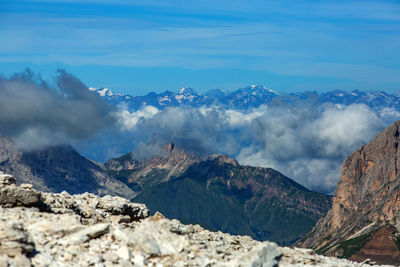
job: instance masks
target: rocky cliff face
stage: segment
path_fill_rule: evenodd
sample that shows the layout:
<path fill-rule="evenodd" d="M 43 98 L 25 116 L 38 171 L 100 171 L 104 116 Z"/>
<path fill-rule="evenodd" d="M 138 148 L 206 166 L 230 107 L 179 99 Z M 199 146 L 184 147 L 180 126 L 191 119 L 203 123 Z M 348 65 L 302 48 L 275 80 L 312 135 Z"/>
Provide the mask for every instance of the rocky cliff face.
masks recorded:
<path fill-rule="evenodd" d="M 170 218 L 176 218 L 185 223 L 198 223 L 207 228 L 216 231 L 220 230 L 234 234 L 249 235 L 258 240 L 272 240 L 286 245 L 291 244 L 309 231 L 315 223 L 330 207 L 330 197 L 325 195 L 310 191 L 273 169 L 242 166 L 235 160 L 225 155 L 214 154 L 205 159 L 189 154 L 175 146 L 171 145 L 166 148 L 163 156 L 145 160 L 135 160 L 126 156 L 106 162 L 105 166 L 113 168 L 110 173 L 138 192 L 137 196 L 132 200 L 144 203 L 149 207 L 152 212 L 159 211 Z M 135 166 L 128 169 L 123 169 L 125 166 Z M 198 212 L 193 212 L 194 207 Z"/>
<path fill-rule="evenodd" d="M 0 266 L 236 266 L 249 267 L 258 266 L 262 267 L 283 266 L 371 266 L 367 264 L 360 264 L 349 261 L 314 255 L 311 250 L 282 248 L 273 243 L 256 241 L 246 236 L 234 236 L 218 232 L 212 232 L 205 230 L 198 225 L 185 225 L 176 220 L 168 220 L 159 213 L 149 217 L 149 211 L 144 205 L 132 203 L 123 198 L 106 196 L 102 198 L 92 194 L 71 195 L 65 192 L 58 194 L 35 191 L 30 184 L 15 185 L 15 179 L 10 175 L 0 174 Z"/>
<path fill-rule="evenodd" d="M 123 196 L 131 199 L 135 194 L 131 189 L 121 182 L 108 176 L 103 166 L 93 162 L 83 157 L 70 146 L 60 146 L 52 147 L 41 150 L 22 152 L 15 151 L 11 140 L 5 137 L 0 137 L 0 170 L 13 175 L 17 179 L 17 184 L 26 183 L 30 183 L 37 189 L 44 191 L 56 192 L 67 191 L 70 193 L 78 193 L 89 192 L 103 195 L 107 194 Z"/>
<path fill-rule="evenodd" d="M 400 156 L 399 143 L 400 121 L 396 121 L 382 132 L 373 140 L 355 152 L 345 160 L 343 166 L 339 182 L 333 198 L 332 207 L 325 217 L 318 222 L 312 232 L 303 239 L 298 245 L 315 249 L 321 253 L 349 257 L 361 248 L 379 232 L 382 227 L 389 225 L 394 225 L 394 232 L 386 235 L 388 242 L 396 243 L 397 239 L 396 233 L 400 227 Z M 377 262 L 386 263 L 381 259 L 375 258 Z M 380 253 L 386 254 L 382 249 Z M 350 242 L 354 243 L 349 247 Z M 393 246 L 388 243 L 388 247 Z M 379 251 L 374 254 L 379 255 Z"/>

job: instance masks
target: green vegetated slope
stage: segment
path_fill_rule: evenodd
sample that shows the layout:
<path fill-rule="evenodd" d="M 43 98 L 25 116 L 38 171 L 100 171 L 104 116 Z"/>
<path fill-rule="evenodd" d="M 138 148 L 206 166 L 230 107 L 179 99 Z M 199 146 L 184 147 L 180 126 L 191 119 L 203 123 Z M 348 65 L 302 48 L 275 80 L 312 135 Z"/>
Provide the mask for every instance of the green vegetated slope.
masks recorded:
<path fill-rule="evenodd" d="M 126 173 L 118 171 L 118 175 L 125 174 L 129 177 L 119 177 L 120 181 L 124 181 L 139 193 L 132 201 L 145 203 L 152 212 L 158 211 L 170 218 L 175 218 L 185 223 L 199 224 L 211 230 L 218 230 L 233 234 L 248 235 L 259 240 L 268 240 L 275 241 L 282 245 L 287 245 L 291 244 L 310 231 L 320 217 L 330 208 L 331 200 L 330 196 L 310 191 L 273 169 L 244 166 L 239 165 L 236 161 L 224 155 L 214 155 L 205 160 L 193 160 L 189 156 L 180 154 L 181 160 L 173 164 L 166 159 L 162 160 L 162 168 L 150 160 L 146 164 L 135 161 L 138 169 Z M 184 172 L 179 166 L 186 165 Z M 190 160 L 190 164 L 182 163 Z M 160 158 L 155 161 L 160 163 Z M 171 171 L 178 169 L 182 171 Z"/>

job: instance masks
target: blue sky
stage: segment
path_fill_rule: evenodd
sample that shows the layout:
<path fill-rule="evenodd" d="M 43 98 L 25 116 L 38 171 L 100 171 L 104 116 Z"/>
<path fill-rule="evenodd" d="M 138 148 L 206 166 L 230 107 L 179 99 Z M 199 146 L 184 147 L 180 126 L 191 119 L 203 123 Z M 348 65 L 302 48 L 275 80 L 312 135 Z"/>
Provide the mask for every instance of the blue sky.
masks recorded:
<path fill-rule="evenodd" d="M 281 92 L 312 90 L 323 91 L 335 89 L 381 90 L 391 92 L 400 90 L 400 1 L 251 1 L 226 0 L 186 1 L 130 1 L 126 0 L 104 1 L 100 0 L 84 1 L 65 0 L 39 1 L 1 0 L 0 5 L 0 73 L 6 75 L 29 67 L 33 70 L 42 73 L 45 78 L 51 79 L 57 68 L 63 68 L 79 77 L 87 86 L 101 86 L 113 88 L 120 92 L 138 95 L 151 91 L 176 90 L 183 86 L 190 86 L 201 92 L 211 89 L 218 88 L 228 91 L 251 84 L 261 84 Z"/>

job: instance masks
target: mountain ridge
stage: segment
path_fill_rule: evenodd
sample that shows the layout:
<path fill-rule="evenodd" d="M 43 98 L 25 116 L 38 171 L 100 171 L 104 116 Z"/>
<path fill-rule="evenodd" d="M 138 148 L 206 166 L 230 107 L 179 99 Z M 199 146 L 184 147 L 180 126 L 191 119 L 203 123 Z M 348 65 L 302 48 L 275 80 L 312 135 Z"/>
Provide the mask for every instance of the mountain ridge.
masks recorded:
<path fill-rule="evenodd" d="M 12 141 L 8 137 L 0 136 L 0 170 L 13 175 L 17 180 L 17 184 L 28 183 L 32 184 L 36 189 L 44 191 L 60 192 L 65 190 L 71 193 L 77 193 L 90 192 L 102 195 L 111 194 L 131 198 L 136 194 L 124 184 L 108 176 L 104 168 L 101 164 L 89 160 L 82 156 L 74 149 L 70 146 L 66 145 L 62 145 L 50 147 L 38 150 L 22 151 L 16 151 Z"/>
<path fill-rule="evenodd" d="M 242 166 L 234 159 L 224 154 L 212 154 L 207 157 L 201 157 L 187 153 L 173 145 L 173 157 L 157 157 L 142 161 L 129 158 L 132 154 L 127 154 L 118 159 L 113 159 L 106 162 L 105 166 L 109 168 L 111 176 L 124 182 L 138 193 L 132 201 L 145 203 L 153 211 L 159 211 L 170 218 L 176 218 L 186 223 L 198 223 L 209 229 L 225 231 L 235 234 L 247 234 L 258 240 L 270 239 L 285 244 L 291 244 L 311 229 L 319 217 L 323 215 L 330 205 L 330 196 L 311 191 L 276 171 L 270 168 Z M 303 222 L 300 227 L 291 227 L 291 218 Z M 195 206 L 199 213 L 193 214 L 189 211 Z M 170 151 L 172 145 L 164 147 L 165 151 Z M 287 226 L 286 232 L 281 230 L 281 225 Z"/>
<path fill-rule="evenodd" d="M 101 87 L 97 88 L 90 87 L 89 90 L 97 93 L 100 97 L 113 104 L 123 104 L 127 106 L 130 111 L 136 111 L 148 105 L 161 109 L 173 106 L 190 106 L 195 107 L 216 105 L 228 108 L 239 109 L 257 108 L 261 105 L 268 104 L 278 99 L 288 103 L 294 103 L 298 101 L 305 101 L 313 104 L 317 102 L 321 104 L 328 103 L 344 105 L 357 104 L 364 104 L 375 110 L 386 108 L 393 108 L 400 112 L 400 96 L 395 93 L 392 94 L 381 91 L 376 91 L 366 92 L 358 90 L 346 91 L 339 89 L 321 93 L 313 91 L 298 92 L 286 94 L 280 94 L 273 90 L 261 85 L 252 85 L 229 92 L 224 92 L 218 89 L 213 89 L 201 94 L 196 93 L 193 88 L 184 88 L 177 92 L 166 91 L 159 93 L 151 92 L 143 96 L 134 96 L 114 93 L 110 89 Z"/>

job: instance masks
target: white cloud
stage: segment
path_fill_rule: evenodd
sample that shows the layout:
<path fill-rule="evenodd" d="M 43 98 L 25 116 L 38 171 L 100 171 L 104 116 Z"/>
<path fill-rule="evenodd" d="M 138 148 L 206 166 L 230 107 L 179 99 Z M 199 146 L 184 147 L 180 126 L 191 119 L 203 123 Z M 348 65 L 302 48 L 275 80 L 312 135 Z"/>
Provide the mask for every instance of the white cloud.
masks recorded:
<path fill-rule="evenodd" d="M 324 192 L 332 192 L 336 185 L 343 160 L 362 145 L 368 142 L 385 126 L 380 114 L 373 111 L 365 105 L 358 104 L 349 106 L 331 105 L 311 106 L 307 105 L 291 106 L 281 104 L 264 106 L 248 111 L 226 110 L 220 107 L 203 107 L 199 108 L 181 107 L 167 108 L 161 111 L 152 107 L 132 113 L 124 111 L 121 116 L 125 129 L 131 129 L 135 143 L 141 144 L 141 150 L 157 151 L 154 147 L 172 142 L 190 152 L 203 153 L 226 153 L 237 158 L 240 163 L 254 166 L 271 167 L 279 171 L 303 185 L 311 189 Z M 386 110 L 382 113 L 396 115 L 392 110 Z"/>
<path fill-rule="evenodd" d="M 243 113 L 238 111 L 232 110 L 226 110 L 225 113 L 227 117 L 228 121 L 228 123 L 232 126 L 243 126 L 250 123 L 250 122 L 264 114 L 264 111 L 261 109 L 265 109 L 265 107 L 261 107 L 248 113 Z"/>
<path fill-rule="evenodd" d="M 384 109 L 379 110 L 379 115 L 383 120 L 386 124 L 392 123 L 394 121 L 399 119 L 400 117 L 400 111 L 399 113 L 396 109 L 388 107 L 382 108 Z"/>
<path fill-rule="evenodd" d="M 320 118 L 313 123 L 313 131 L 318 134 L 314 136 L 324 144 L 323 149 L 324 153 L 328 156 L 338 156 L 346 150 L 346 147 L 354 147 L 362 142 L 366 142 L 372 138 L 376 133 L 376 129 L 382 126 L 380 121 L 376 114 L 365 105 L 359 105 L 355 104 L 347 107 L 331 107 L 323 111 Z"/>
<path fill-rule="evenodd" d="M 121 128 L 121 130 L 132 130 L 137 124 L 140 120 L 147 119 L 151 118 L 159 112 L 159 111 L 156 107 L 150 106 L 145 106 L 145 107 L 135 112 L 130 112 L 126 109 L 121 109 L 121 106 L 118 111 L 114 112 L 114 115 L 118 122 Z"/>

